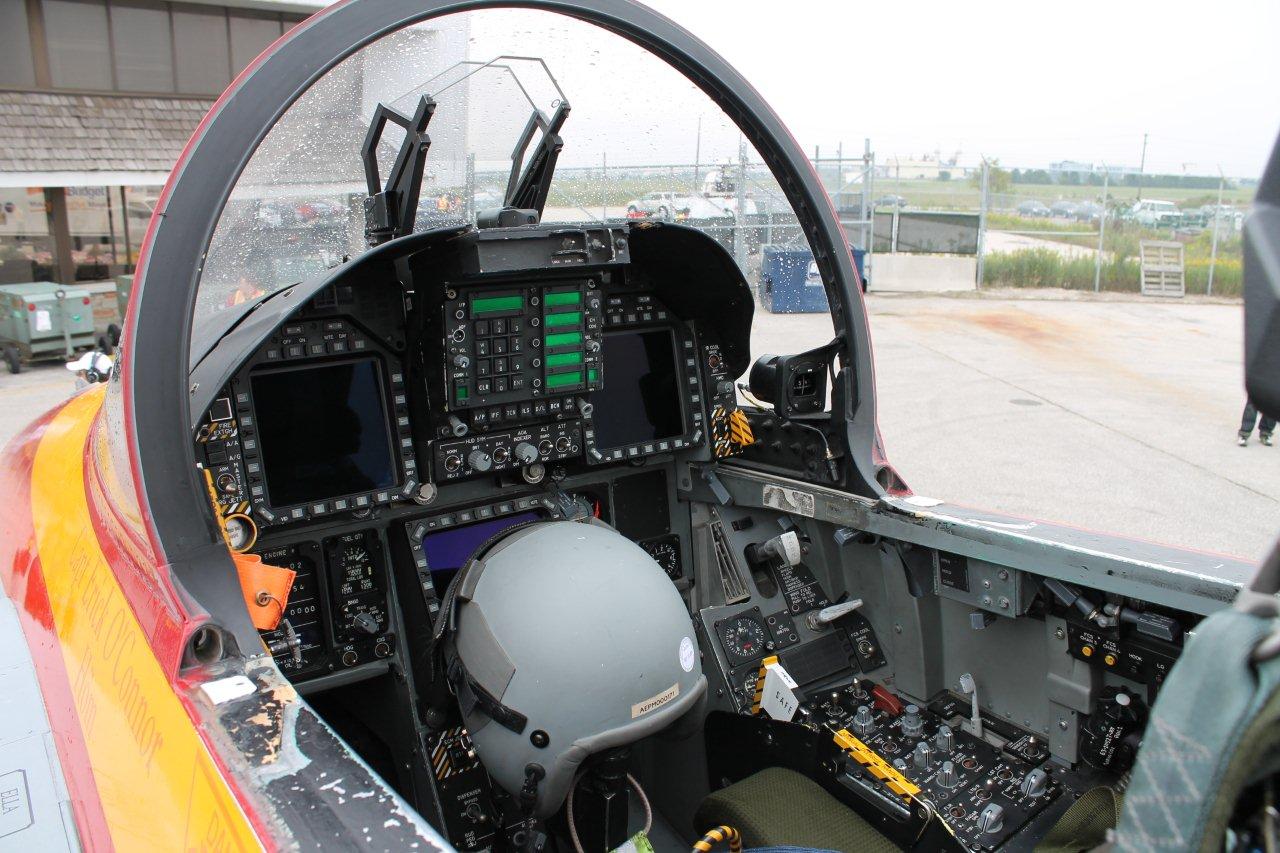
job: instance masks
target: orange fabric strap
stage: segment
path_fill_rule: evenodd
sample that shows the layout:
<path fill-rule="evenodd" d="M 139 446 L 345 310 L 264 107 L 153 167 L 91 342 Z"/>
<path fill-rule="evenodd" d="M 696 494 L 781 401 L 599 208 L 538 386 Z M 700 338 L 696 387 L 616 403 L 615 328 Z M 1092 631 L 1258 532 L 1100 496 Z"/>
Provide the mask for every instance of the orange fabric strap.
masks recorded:
<path fill-rule="evenodd" d="M 277 628 L 284 614 L 292 584 L 296 574 L 293 570 L 263 563 L 260 556 L 253 554 L 233 554 L 243 595 L 254 625 L 258 630 L 268 631 Z"/>

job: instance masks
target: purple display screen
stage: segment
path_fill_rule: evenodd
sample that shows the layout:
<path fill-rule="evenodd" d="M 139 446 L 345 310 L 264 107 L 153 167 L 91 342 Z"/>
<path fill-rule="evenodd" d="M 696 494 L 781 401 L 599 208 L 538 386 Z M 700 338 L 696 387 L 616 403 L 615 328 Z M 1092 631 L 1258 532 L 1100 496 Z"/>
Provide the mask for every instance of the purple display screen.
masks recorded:
<path fill-rule="evenodd" d="M 538 512 L 528 512 L 454 528 L 447 528 L 427 535 L 423 540 L 423 548 L 438 591 L 443 594 L 444 588 L 456 573 L 477 550 L 494 535 L 517 524 L 542 518 Z"/>

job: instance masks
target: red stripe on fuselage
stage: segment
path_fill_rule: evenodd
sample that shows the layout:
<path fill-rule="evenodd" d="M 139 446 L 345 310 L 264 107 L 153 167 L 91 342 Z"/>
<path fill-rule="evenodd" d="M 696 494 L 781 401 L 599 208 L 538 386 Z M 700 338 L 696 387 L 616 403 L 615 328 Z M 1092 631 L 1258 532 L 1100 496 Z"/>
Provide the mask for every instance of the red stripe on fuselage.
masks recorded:
<path fill-rule="evenodd" d="M 80 845 L 87 851 L 110 851 L 113 847 L 73 697 L 71 684 L 54 622 L 35 541 L 34 524 L 31 514 L 31 475 L 36 449 L 48 425 L 60 407 L 41 416 L 8 444 L 0 454 L 0 500 L 9 510 L 0 514 L 0 582 L 15 605 L 33 661 L 77 827 Z"/>

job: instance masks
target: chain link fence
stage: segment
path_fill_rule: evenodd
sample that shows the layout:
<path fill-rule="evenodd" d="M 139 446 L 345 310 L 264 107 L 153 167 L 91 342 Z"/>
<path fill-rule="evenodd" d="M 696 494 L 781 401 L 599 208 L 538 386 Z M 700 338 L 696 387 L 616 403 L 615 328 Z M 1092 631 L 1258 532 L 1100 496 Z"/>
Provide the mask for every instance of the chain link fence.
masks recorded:
<path fill-rule="evenodd" d="M 1188 293 L 1239 293 L 1242 205 L 1253 189 L 1221 177 L 1138 175 L 1132 169 L 1061 163 L 1055 169 L 1004 166 L 993 160 L 969 166 L 935 156 L 912 160 L 896 157 L 878 158 L 868 139 L 861 154 L 826 156 L 816 149 L 810 162 L 832 201 L 851 246 L 865 251 L 868 277 L 875 277 L 875 254 L 933 254 L 977 257 L 977 286 L 1044 287 L 1137 291 L 1140 276 L 1136 264 L 1141 239 L 1172 239 L 1186 244 Z M 689 224 L 709 233 L 731 253 L 750 282 L 758 282 L 763 246 L 804 246 L 804 237 L 783 192 L 765 165 L 743 156 L 726 162 L 610 165 L 604 156 L 598 166 L 560 166 L 549 200 L 545 221 L 616 221 L 649 217 Z M 508 173 L 470 171 L 461 203 L 474 210 L 501 205 Z"/>

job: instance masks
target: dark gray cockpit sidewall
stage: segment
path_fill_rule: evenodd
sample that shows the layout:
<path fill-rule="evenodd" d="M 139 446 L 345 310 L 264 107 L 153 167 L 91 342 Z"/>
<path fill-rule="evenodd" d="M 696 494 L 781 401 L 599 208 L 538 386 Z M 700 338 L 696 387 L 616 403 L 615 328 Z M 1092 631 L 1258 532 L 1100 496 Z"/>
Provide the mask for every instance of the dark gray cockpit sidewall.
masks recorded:
<path fill-rule="evenodd" d="M 209 112 L 184 151 L 163 194 L 140 262 L 126 344 L 125 381 L 126 407 L 134 423 L 130 449 L 141 475 L 137 486 L 153 545 L 173 569 L 176 580 L 249 650 L 256 648 L 256 637 L 242 603 L 231 560 L 224 550 L 196 470 L 188 405 L 189 342 L 200 273 L 214 231 L 230 193 L 252 154 L 285 111 L 331 68 L 371 42 L 409 25 L 445 14 L 491 8 L 527 8 L 559 13 L 608 29 L 659 56 L 697 85 L 733 119 L 770 167 L 797 214 L 826 283 L 835 329 L 848 341 L 848 360 L 854 372 L 847 426 L 855 490 L 877 493 L 873 452 L 876 436 L 872 361 L 860 287 L 847 242 L 828 197 L 800 147 L 754 88 L 709 47 L 668 19 L 630 0 L 347 0 L 318 13 L 279 40 L 243 72 Z"/>

